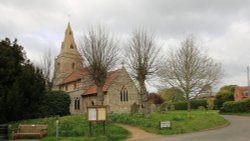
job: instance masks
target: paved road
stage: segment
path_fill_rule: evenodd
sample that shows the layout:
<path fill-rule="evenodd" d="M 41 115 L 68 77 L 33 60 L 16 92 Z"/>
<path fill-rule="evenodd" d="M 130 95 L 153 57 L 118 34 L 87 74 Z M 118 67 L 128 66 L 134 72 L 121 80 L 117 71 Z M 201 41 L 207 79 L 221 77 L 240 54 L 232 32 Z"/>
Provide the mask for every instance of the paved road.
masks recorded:
<path fill-rule="evenodd" d="M 201 132 L 185 134 L 181 135 L 172 136 L 168 136 L 157 138 L 147 139 L 143 139 L 143 141 L 250 141 L 250 117 L 236 116 L 224 116 L 224 118 L 225 118 L 231 122 L 232 123 L 228 126 L 227 127 L 218 129 Z"/>

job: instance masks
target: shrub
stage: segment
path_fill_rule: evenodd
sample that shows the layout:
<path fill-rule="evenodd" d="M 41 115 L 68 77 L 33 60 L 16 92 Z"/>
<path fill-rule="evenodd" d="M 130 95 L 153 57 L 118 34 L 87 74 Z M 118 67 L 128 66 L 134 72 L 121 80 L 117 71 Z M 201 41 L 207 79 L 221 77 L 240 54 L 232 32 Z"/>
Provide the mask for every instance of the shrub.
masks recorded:
<path fill-rule="evenodd" d="M 229 101 L 233 101 L 234 99 L 234 93 L 236 86 L 237 85 L 228 85 L 223 87 L 222 87 L 216 95 L 215 98 L 215 103 L 214 101 L 215 107 L 215 108 L 219 110 L 223 105 L 224 102 Z"/>
<path fill-rule="evenodd" d="M 67 92 L 59 91 L 53 91 L 51 92 L 46 94 L 42 99 L 39 107 L 40 117 L 46 117 L 55 115 L 59 115 L 62 116 L 70 114 L 69 110 L 70 102 L 71 102 L 69 94 L 65 93 Z"/>
<path fill-rule="evenodd" d="M 230 101 L 223 103 L 223 108 L 222 106 L 221 112 L 236 112 L 234 113 L 241 112 L 250 112 L 250 99 L 245 99 L 247 100 L 235 101 Z"/>
<path fill-rule="evenodd" d="M 191 100 L 190 102 L 192 110 L 193 109 L 198 109 L 198 107 L 202 106 L 206 108 L 207 106 L 207 100 Z M 187 102 L 186 101 L 183 101 L 179 102 L 175 102 L 171 104 L 175 106 L 175 110 L 187 110 Z"/>

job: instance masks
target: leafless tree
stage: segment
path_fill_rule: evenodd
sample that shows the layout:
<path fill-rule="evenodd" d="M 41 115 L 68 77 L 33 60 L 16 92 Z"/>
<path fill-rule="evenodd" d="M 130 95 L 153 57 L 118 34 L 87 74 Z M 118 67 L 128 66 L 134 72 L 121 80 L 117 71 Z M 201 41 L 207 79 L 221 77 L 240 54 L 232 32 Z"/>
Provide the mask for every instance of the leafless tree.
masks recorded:
<path fill-rule="evenodd" d="M 46 83 L 46 89 L 49 91 L 51 91 L 53 86 L 53 80 L 54 64 L 54 56 L 53 58 L 52 54 L 50 50 L 46 52 L 45 52 L 42 57 L 41 60 L 40 67 L 42 70 Z"/>
<path fill-rule="evenodd" d="M 87 67 L 90 77 L 97 87 L 97 105 L 103 105 L 104 99 L 103 87 L 109 70 L 115 67 L 116 64 L 118 60 L 118 44 L 117 42 L 111 34 L 106 28 L 102 26 L 98 26 L 97 28 L 90 28 L 88 32 L 83 38 L 82 43 L 80 47 L 80 50 L 84 59 L 84 63 Z"/>
<path fill-rule="evenodd" d="M 172 52 L 164 62 L 159 72 L 160 75 L 167 84 L 173 87 L 176 87 L 183 91 L 185 98 L 187 101 L 187 110 L 191 111 L 190 99 L 198 95 L 207 90 L 218 82 L 222 76 L 222 72 L 221 65 L 217 63 L 204 52 L 198 48 L 194 40 L 194 36 L 188 36 L 185 40 L 181 42 L 181 47 L 177 50 Z"/>
<path fill-rule="evenodd" d="M 145 81 L 151 77 L 157 72 L 158 68 L 158 64 L 157 60 L 159 56 L 159 53 L 160 49 L 157 43 L 154 35 L 145 31 L 146 30 L 135 30 L 129 43 L 126 51 L 126 61 L 130 71 L 131 76 L 138 82 L 139 89 L 139 93 L 142 111 L 143 113 L 146 118 L 149 114 L 148 96 L 148 93 L 145 85 Z"/>

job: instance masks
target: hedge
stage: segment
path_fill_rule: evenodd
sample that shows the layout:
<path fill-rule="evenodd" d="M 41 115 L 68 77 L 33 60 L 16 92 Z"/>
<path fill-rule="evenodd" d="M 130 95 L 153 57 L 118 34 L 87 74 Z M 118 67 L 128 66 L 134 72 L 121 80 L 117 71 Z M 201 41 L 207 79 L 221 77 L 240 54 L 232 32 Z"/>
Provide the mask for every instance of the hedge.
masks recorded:
<path fill-rule="evenodd" d="M 69 94 L 65 92 L 61 91 L 54 91 L 47 93 L 42 99 L 39 108 L 40 117 L 47 117 L 57 115 L 63 116 L 65 115 L 69 115 L 70 113 L 69 109 L 70 103 L 71 102 Z"/>
<path fill-rule="evenodd" d="M 201 106 L 204 106 L 202 107 L 207 108 L 207 100 L 192 100 L 190 101 L 191 107 L 191 109 L 197 109 Z M 170 105 L 174 105 L 175 106 L 175 110 L 187 110 L 187 101 L 182 101 L 178 102 L 175 102 Z"/>
<path fill-rule="evenodd" d="M 250 112 L 250 99 L 245 99 L 247 100 L 235 101 L 230 101 L 223 103 L 223 106 L 220 111 L 223 112 L 235 112 L 233 113 L 242 112 Z"/>

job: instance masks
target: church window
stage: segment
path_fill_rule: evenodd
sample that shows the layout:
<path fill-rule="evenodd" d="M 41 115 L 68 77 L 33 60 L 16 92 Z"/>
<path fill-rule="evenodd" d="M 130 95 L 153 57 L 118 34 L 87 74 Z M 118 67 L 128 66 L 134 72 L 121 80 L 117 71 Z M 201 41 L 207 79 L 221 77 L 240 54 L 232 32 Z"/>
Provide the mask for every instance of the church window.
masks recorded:
<path fill-rule="evenodd" d="M 76 68 L 75 67 L 75 63 L 72 63 L 72 69 Z"/>
<path fill-rule="evenodd" d="M 68 91 L 68 85 L 65 86 L 65 91 Z"/>
<path fill-rule="evenodd" d="M 70 35 L 73 33 L 70 31 L 69 34 Z"/>
<path fill-rule="evenodd" d="M 76 97 L 78 98 L 75 98 L 74 102 L 75 106 L 75 110 L 80 110 L 80 97 Z"/>
<path fill-rule="evenodd" d="M 120 100 L 121 102 L 125 102 L 128 101 L 128 90 L 127 89 L 123 87 L 120 92 Z"/>
<path fill-rule="evenodd" d="M 70 47 L 72 49 L 75 47 L 71 44 Z"/>

